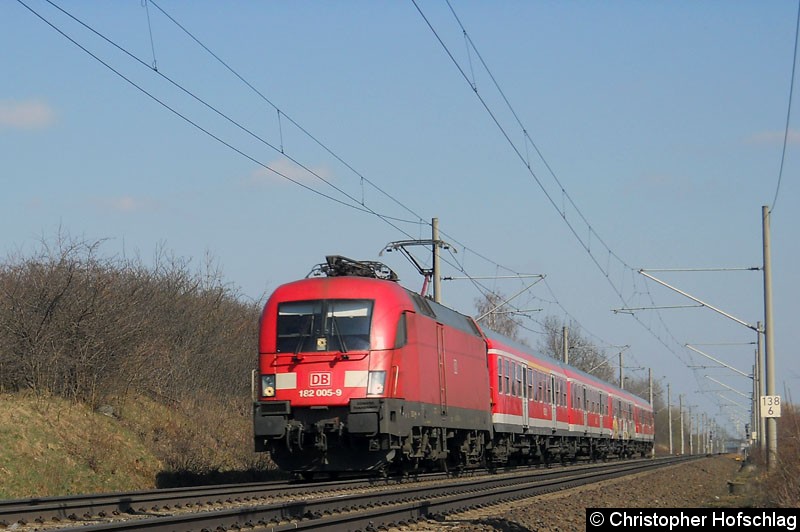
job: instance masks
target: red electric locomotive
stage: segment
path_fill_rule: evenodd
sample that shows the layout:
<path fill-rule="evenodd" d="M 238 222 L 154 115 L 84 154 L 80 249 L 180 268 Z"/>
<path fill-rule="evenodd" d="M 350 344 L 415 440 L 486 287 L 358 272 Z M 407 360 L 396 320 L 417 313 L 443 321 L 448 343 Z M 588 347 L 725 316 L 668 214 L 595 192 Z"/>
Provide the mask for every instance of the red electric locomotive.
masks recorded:
<path fill-rule="evenodd" d="M 480 329 L 472 319 L 399 286 L 393 272 L 381 264 L 331 256 L 308 278 L 278 287 L 265 305 L 260 324 L 258 377 L 254 385 L 254 438 L 256 451 L 269 451 L 275 463 L 282 469 L 298 472 L 308 477 L 317 472 L 410 470 L 504 464 L 509 462 L 645 453 L 652 447 L 652 411 L 647 403 L 570 367 L 536 357 L 506 339 Z"/>

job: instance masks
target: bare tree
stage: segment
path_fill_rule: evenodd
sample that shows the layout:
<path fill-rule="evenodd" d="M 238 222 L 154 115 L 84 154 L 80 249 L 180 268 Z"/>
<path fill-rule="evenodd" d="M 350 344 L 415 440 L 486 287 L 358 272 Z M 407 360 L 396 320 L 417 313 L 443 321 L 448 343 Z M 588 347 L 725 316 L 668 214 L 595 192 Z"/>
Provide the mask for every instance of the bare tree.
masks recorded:
<path fill-rule="evenodd" d="M 614 376 L 613 363 L 605 353 L 597 346 L 583 335 L 576 323 L 572 322 L 568 325 L 569 357 L 569 364 L 588 373 L 608 382 L 614 382 Z M 543 323 L 544 336 L 539 345 L 540 350 L 545 354 L 558 360 L 563 360 L 563 329 L 566 324 L 557 317 L 552 315 L 546 317 Z"/>
<path fill-rule="evenodd" d="M 521 326 L 519 322 L 515 319 L 511 309 L 504 305 L 507 299 L 506 296 L 499 292 L 490 292 L 485 294 L 482 298 L 476 298 L 475 303 L 477 313 L 476 317 L 481 325 L 493 331 L 503 335 L 518 342 L 525 343 L 520 337 L 519 330 Z"/>

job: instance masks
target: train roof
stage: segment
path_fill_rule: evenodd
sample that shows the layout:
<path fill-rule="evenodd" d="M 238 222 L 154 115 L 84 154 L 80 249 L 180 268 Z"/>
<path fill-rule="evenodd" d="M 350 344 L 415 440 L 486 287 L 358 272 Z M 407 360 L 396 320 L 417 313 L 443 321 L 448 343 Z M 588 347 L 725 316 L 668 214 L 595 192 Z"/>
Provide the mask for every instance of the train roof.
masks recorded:
<path fill-rule="evenodd" d="M 489 348 L 504 349 L 511 347 L 517 354 L 521 354 L 534 359 L 542 365 L 556 367 L 568 376 L 577 377 L 583 382 L 590 383 L 605 391 L 644 406 L 650 406 L 649 402 L 627 390 L 622 389 L 615 385 L 588 373 L 578 368 L 564 363 L 551 357 L 535 353 L 533 348 L 489 329 L 483 329 L 484 334 L 489 342 Z"/>
<path fill-rule="evenodd" d="M 579 369 L 552 358 L 535 354 L 533 348 L 489 329 L 480 328 L 472 318 L 420 295 L 399 285 L 396 274 L 382 263 L 367 261 L 357 261 L 341 256 L 326 256 L 326 262 L 315 267 L 307 278 L 279 286 L 268 300 L 265 308 L 277 297 L 284 300 L 318 299 L 322 293 L 331 298 L 352 298 L 358 290 L 368 289 L 368 295 L 393 298 L 398 306 L 431 317 L 443 324 L 486 339 L 489 348 L 503 349 L 536 361 L 546 367 L 557 368 L 567 376 L 575 376 L 604 390 L 642 405 L 649 405 L 648 401 Z"/>
<path fill-rule="evenodd" d="M 318 299 L 322 293 L 329 298 L 357 298 L 370 299 L 381 298 L 385 303 L 392 299 L 401 310 L 411 310 L 434 319 L 443 324 L 460 330 L 477 337 L 483 337 L 482 333 L 471 318 L 408 289 L 391 280 L 373 277 L 350 275 L 324 277 L 310 277 L 287 283 L 276 288 L 266 304 L 276 298 L 280 301 Z"/>

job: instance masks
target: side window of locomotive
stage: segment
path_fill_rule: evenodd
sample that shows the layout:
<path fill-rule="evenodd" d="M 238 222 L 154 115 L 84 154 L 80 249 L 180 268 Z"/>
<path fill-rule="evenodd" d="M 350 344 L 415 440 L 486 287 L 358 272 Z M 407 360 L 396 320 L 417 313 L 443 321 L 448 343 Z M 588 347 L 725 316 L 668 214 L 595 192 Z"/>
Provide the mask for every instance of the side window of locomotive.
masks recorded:
<path fill-rule="evenodd" d="M 403 312 L 400 316 L 397 327 L 395 339 L 395 343 L 394 348 L 397 349 L 405 346 L 407 342 L 407 329 L 406 312 Z"/>

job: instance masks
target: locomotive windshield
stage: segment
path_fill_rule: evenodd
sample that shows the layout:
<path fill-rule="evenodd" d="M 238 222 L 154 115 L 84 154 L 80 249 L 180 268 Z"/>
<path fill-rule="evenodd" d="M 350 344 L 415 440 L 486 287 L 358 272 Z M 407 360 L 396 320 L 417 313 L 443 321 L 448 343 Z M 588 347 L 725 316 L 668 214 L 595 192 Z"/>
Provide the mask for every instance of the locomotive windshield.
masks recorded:
<path fill-rule="evenodd" d="M 338 300 L 318 300 L 287 302 L 278 304 L 277 333 L 277 352 L 291 353 L 324 351 L 336 351 L 367 350 L 370 346 L 370 330 L 373 300 Z"/>

